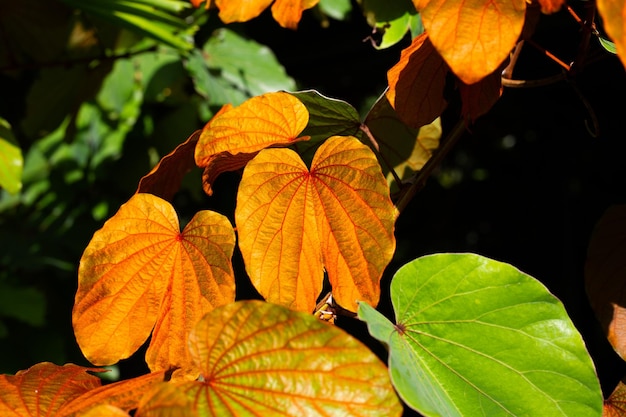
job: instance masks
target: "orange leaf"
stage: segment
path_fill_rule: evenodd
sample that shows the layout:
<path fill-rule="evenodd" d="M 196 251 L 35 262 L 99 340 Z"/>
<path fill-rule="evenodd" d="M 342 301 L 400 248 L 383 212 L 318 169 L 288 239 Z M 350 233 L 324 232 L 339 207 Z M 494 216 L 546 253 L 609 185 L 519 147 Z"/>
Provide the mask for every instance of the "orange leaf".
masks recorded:
<path fill-rule="evenodd" d="M 72 364 L 61 366 L 45 362 L 33 366 L 27 370 L 18 372 L 15 376 L 5 375 L 0 375 L 0 415 L 4 417 L 15 417 L 55 415 L 64 404 L 78 397 L 82 394 L 100 386 L 101 382 L 99 378 L 86 372 L 91 371 L 102 371 L 102 369 L 92 368 L 87 368 Z"/>
<path fill-rule="evenodd" d="M 106 410 L 106 406 L 113 406 L 118 409 L 127 412 L 137 408 L 142 397 L 164 381 L 165 377 L 165 371 L 160 371 L 142 375 L 138 377 L 109 384 L 95 388 L 75 398 L 64 405 L 59 413 L 59 417 L 66 416 L 82 415 L 85 411 L 95 409 Z M 95 410 L 93 415 L 98 415 Z"/>
<path fill-rule="evenodd" d="M 398 115 L 406 124 L 414 128 L 418 128 L 431 123 L 440 116 L 447 105 L 443 95 L 448 68 L 440 55 L 436 52 L 426 34 L 421 34 L 412 41 L 411 45 L 401 52 L 401 57 L 398 63 L 387 72 L 389 87 L 387 94 L 387 98 Z"/>
<path fill-rule="evenodd" d="M 195 147 L 200 135 L 200 131 L 196 131 L 183 143 L 176 147 L 176 149 L 162 158 L 160 162 L 145 176 L 140 180 L 137 193 L 149 193 L 170 201 L 179 189 L 182 180 L 185 174 L 195 167 L 194 156 Z"/>
<path fill-rule="evenodd" d="M 90 409 L 86 412 L 81 414 L 81 417 L 130 417 L 130 414 L 119 408 L 108 404 L 102 404 Z"/>
<path fill-rule="evenodd" d="M 271 4 L 273 0 L 215 0 L 215 3 L 219 9 L 219 17 L 224 23 L 243 22 L 253 19 L 259 15 Z"/>
<path fill-rule="evenodd" d="M 495 71 L 508 56 L 521 34 L 526 10 L 526 0 L 474 0 L 459 2 L 454 2 L 443 0 L 434 0 L 426 1 L 414 0 L 414 4 L 420 13 L 424 27 L 435 48 L 441 55 L 452 71 L 466 84 L 473 84 Z"/>
<path fill-rule="evenodd" d="M 602 19 L 603 27 L 607 34 L 615 44 L 617 55 L 620 59 L 623 65 L 626 66 L 626 21 L 624 17 L 626 14 L 626 4 L 624 1 L 616 0 L 598 0 L 597 5 L 598 11 Z"/>
<path fill-rule="evenodd" d="M 211 119 L 203 129 L 195 153 L 195 162 L 200 167 L 206 167 L 202 178 L 209 179 L 214 179 L 223 171 L 241 168 L 260 150 L 273 145 L 288 145 L 309 138 L 297 136 L 304 130 L 308 122 L 308 112 L 305 106 L 293 95 L 283 92 L 274 92 L 251 98 L 237 107 L 225 106 Z M 211 195 L 211 183 L 202 181 L 207 194 Z M 235 157 L 234 161 L 229 161 L 229 157 Z"/>
<path fill-rule="evenodd" d="M 274 18 L 282 27 L 296 30 L 304 10 L 314 7 L 320 0 L 276 0 L 271 9 Z"/>
<path fill-rule="evenodd" d="M 541 8 L 541 12 L 545 14 L 552 14 L 558 12 L 566 2 L 564 1 L 566 0 L 538 0 L 539 4 Z"/>
<path fill-rule="evenodd" d="M 323 143 L 317 151 L 309 171 L 296 153 L 288 149 L 267 149 L 259 153 L 246 167 L 240 184 L 235 215 L 240 247 L 248 274 L 259 293 L 269 301 L 302 311 L 311 312 L 322 287 L 324 268 L 332 286 L 335 300 L 346 309 L 356 312 L 356 301 L 361 300 L 376 306 L 380 293 L 380 278 L 395 249 L 394 224 L 396 211 L 389 197 L 389 189 L 373 152 L 354 137 L 334 136 Z"/>
<path fill-rule="evenodd" d="M 256 300 L 232 303 L 215 310 L 204 317 L 189 336 L 189 350 L 202 371 L 202 382 L 191 381 L 176 384 L 192 401 L 195 409 L 212 416 L 234 415 L 279 416 L 335 416 L 339 415 L 362 416 L 400 416 L 402 408 L 394 392 L 386 366 L 363 344 L 337 327 L 327 325 L 308 314 L 292 311 L 285 308 Z"/>
<path fill-rule="evenodd" d="M 168 202 L 150 194 L 135 194 L 93 237 L 82 256 L 79 268 L 79 280 L 72 317 L 74 329 L 78 343 L 86 357 L 94 364 L 111 364 L 129 356 L 136 351 L 153 331 L 146 359 L 151 371 L 179 367 L 187 372 L 190 365 L 185 346 L 186 335 L 200 317 L 215 307 L 234 300 L 234 279 L 230 261 L 234 247 L 234 232 L 228 220 L 220 214 L 209 211 L 200 211 L 194 216 L 181 233 L 175 211 Z"/>
<path fill-rule="evenodd" d="M 609 398 L 604 401 L 603 412 L 602 417 L 626 417 L 626 386 L 623 381 L 619 381 L 616 387 L 609 397 Z"/>

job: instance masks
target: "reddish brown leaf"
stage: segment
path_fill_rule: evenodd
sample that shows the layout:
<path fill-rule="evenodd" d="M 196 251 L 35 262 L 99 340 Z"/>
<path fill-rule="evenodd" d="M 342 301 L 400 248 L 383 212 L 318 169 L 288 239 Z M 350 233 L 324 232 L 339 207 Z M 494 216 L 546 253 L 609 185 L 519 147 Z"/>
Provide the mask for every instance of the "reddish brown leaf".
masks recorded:
<path fill-rule="evenodd" d="M 619 355 L 626 360 L 626 258 L 624 254 L 626 250 L 626 205 L 617 205 L 611 207 L 605 212 L 595 228 L 589 245 L 585 269 L 585 280 L 587 293 L 592 307 L 606 333 L 608 340 Z"/>
<path fill-rule="evenodd" d="M 626 417 L 626 384 L 622 381 L 620 381 L 608 399 L 605 400 L 603 408 L 603 412 L 602 417 Z"/>
<path fill-rule="evenodd" d="M 502 94 L 502 80 L 501 73 L 503 68 L 499 68 L 495 72 L 476 83 L 469 85 L 461 83 L 459 88 L 462 99 L 462 114 L 465 119 L 473 122 L 479 117 L 487 113 L 499 99 Z"/>
<path fill-rule="evenodd" d="M 5 375 L 0 375 L 0 416 L 5 417 L 50 416 L 55 415 L 64 404 L 100 386 L 101 382 L 99 378 L 88 373 L 88 371 L 97 372 L 103 370 L 98 368 L 87 368 L 72 364 L 61 366 L 45 362 L 33 366 L 27 370 L 18 372 L 15 376 Z"/>
<path fill-rule="evenodd" d="M 174 151 L 163 157 L 159 163 L 145 176 L 140 181 L 136 193 L 149 193 L 170 201 L 179 189 L 183 176 L 196 166 L 194 158 L 195 147 L 200 136 L 200 131 L 196 131 L 183 143 L 178 146 Z"/>
<path fill-rule="evenodd" d="M 429 124 L 439 117 L 447 105 L 443 95 L 448 68 L 441 57 L 434 49 L 427 35 L 424 33 L 414 39 L 411 45 L 402 51 L 400 61 L 390 69 L 387 74 L 389 85 L 389 89 L 387 93 L 387 98 L 401 119 L 409 126 L 416 128 Z"/>
<path fill-rule="evenodd" d="M 541 8 L 541 12 L 545 14 L 552 14 L 558 12 L 566 2 L 564 1 L 566 0 L 538 0 L 539 4 Z"/>

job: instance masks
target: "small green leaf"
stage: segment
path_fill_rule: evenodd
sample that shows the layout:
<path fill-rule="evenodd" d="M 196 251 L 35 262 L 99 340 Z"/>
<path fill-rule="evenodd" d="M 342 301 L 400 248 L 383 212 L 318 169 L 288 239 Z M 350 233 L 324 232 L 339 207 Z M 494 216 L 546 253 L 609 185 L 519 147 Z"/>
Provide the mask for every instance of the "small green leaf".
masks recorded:
<path fill-rule="evenodd" d="M 21 150 L 16 141 L 12 133 L 10 124 L 4 119 L 0 117 L 0 186 L 6 189 L 9 193 L 14 194 L 18 193 L 22 187 L 22 182 L 23 158 Z"/>
<path fill-rule="evenodd" d="M 580 335 L 569 318 L 562 304 L 540 282 L 509 265 L 472 254 L 437 254 L 416 259 L 400 268 L 392 280 L 391 296 L 398 324 L 392 332 L 361 303 L 359 314 L 373 329 L 373 335 L 389 346 L 389 365 L 393 383 L 403 400 L 410 406 L 426 416 L 601 416 L 603 403 L 602 395 L 594 367 Z"/>
<path fill-rule="evenodd" d="M 391 2 L 384 0 L 368 0 L 363 3 L 362 8 L 368 22 L 378 33 L 382 34 L 380 41 L 375 47 L 379 49 L 389 48 L 402 40 L 409 31 L 413 37 L 423 32 L 423 27 L 418 13 L 410 0 L 398 0 Z"/>
<path fill-rule="evenodd" d="M 343 20 L 347 18 L 350 13 L 352 9 L 352 5 L 350 0 L 320 0 L 318 4 L 321 11 L 328 16 L 334 19 L 339 20 Z"/>

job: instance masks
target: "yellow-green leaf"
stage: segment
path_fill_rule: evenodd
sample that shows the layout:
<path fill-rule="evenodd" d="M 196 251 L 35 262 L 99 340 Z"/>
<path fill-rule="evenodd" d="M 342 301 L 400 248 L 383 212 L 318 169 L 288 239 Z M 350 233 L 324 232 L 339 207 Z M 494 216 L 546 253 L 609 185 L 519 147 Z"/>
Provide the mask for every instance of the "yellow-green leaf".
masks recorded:
<path fill-rule="evenodd" d="M 222 171 L 242 168 L 258 151 L 270 146 L 280 145 L 285 146 L 309 138 L 297 136 L 304 130 L 308 122 L 308 111 L 302 102 L 292 95 L 284 92 L 274 92 L 251 98 L 237 107 L 226 105 L 209 121 L 203 129 L 195 151 L 195 161 L 198 166 L 205 168 L 204 177 L 204 188 L 207 193 L 211 195 L 211 184 L 208 180 L 212 180 Z M 235 160 L 235 164 L 227 162 L 230 157 Z"/>
<path fill-rule="evenodd" d="M 358 299 L 374 305 L 378 303 L 380 292 L 380 279 L 395 250 L 394 226 L 396 211 L 389 197 L 389 189 L 373 152 L 355 138 L 335 136 L 329 139 L 318 149 L 309 170 L 297 154 L 290 149 L 267 149 L 259 153 L 245 168 L 239 189 L 235 214 L 240 247 L 248 274 L 259 293 L 269 301 L 302 311 L 311 312 L 322 288 L 324 269 L 328 275 L 335 299 L 344 308 L 356 311 Z"/>
<path fill-rule="evenodd" d="M 175 211 L 167 201 L 149 194 L 136 194 L 95 234 L 82 256 L 79 268 L 79 280 L 72 317 L 75 335 L 84 355 L 94 364 L 105 365 L 114 363 L 133 354 L 153 332 L 146 359 L 151 371 L 178 367 L 193 374 L 185 345 L 187 333 L 204 314 L 217 306 L 234 301 L 234 279 L 230 260 L 234 247 L 234 232 L 227 218 L 212 211 L 199 211 L 181 232 Z"/>
<path fill-rule="evenodd" d="M 22 186 L 21 178 L 23 167 L 23 158 L 21 150 L 16 141 L 12 133 L 10 124 L 4 119 L 0 117 L 0 187 L 4 188 L 10 193 L 14 194 L 20 191 Z"/>
<path fill-rule="evenodd" d="M 201 381 L 176 382 L 177 388 L 188 396 L 194 412 L 206 416 L 329 416 L 381 416 L 390 417 L 402 415 L 402 408 L 391 384 L 387 368 L 366 346 L 340 329 L 317 320 L 313 316 L 256 300 L 232 303 L 214 310 L 203 318 L 189 335 L 189 349 L 202 373 Z M 170 387 L 164 387 L 167 404 L 182 404 Z M 169 414 L 154 412 L 158 417 Z"/>

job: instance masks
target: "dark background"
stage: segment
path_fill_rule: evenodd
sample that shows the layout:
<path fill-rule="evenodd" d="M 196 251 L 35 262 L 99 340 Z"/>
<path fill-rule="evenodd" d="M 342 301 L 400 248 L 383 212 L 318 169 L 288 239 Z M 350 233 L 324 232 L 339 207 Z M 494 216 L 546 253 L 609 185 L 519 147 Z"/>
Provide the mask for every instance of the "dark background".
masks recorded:
<path fill-rule="evenodd" d="M 626 126 L 626 79 L 623 65 L 591 39 L 590 55 L 594 58 L 573 77 L 545 87 L 526 89 L 505 89 L 502 98 L 489 113 L 474 123 L 400 216 L 396 230 L 398 251 L 383 280 L 387 282 L 398 267 L 421 255 L 439 252 L 472 252 L 510 263 L 544 283 L 564 304 L 581 333 L 592 356 L 605 394 L 609 394 L 626 369 L 606 340 L 590 308 L 584 288 L 584 267 L 587 247 L 594 226 L 608 205 L 625 202 L 626 168 L 624 161 L 624 134 Z M 305 13 L 297 32 L 279 28 L 268 12 L 239 28 L 257 41 L 270 47 L 301 89 L 315 89 L 328 96 L 346 100 L 363 113 L 386 86 L 386 71 L 398 60 L 401 49 L 410 43 L 408 38 L 391 49 L 377 51 L 365 40 L 372 32 L 357 7 L 348 20 L 322 27 L 312 13 Z M 13 373 L 41 361 L 85 363 L 73 339 L 70 318 L 76 279 L 76 269 L 53 266 L 33 268 L 24 265 L 10 270 L 45 290 L 47 297 L 46 326 L 32 327 L 9 318 L 4 320 L 10 335 L 0 340 L 0 372 Z M 27 209 L 0 213 L 0 248 L 4 253 L 0 267 L 26 261 L 23 248 L 39 238 L 37 251 L 29 251 L 31 257 L 49 253 L 75 267 L 90 237 L 101 224 L 85 217 L 74 225 L 71 243 L 59 235 L 39 235 Z M 534 40 L 566 61 L 573 61 L 582 32 L 566 11 L 541 18 Z M 181 213 L 192 213 L 199 208 L 229 208 L 228 193 L 236 183 L 238 174 L 226 174 L 216 184 L 216 195 L 223 195 L 223 201 L 180 194 L 174 202 Z M 518 79 L 538 79 L 559 73 L 562 69 L 530 46 L 526 46 L 513 76 Z M 128 189 L 113 181 L 107 183 L 105 174 L 98 187 L 110 194 L 113 208 L 129 198 Z M 362 325 L 348 318 L 339 318 L 339 324 L 369 343 L 383 357 L 384 349 L 366 334 Z M 141 352 L 121 364 L 122 377 L 143 372 Z M 0 110 L 20 101 L 20 97 L 0 93 Z M 444 113 L 444 128 L 449 128 L 459 116 L 454 108 Z M 242 282 L 237 291 L 240 298 L 256 297 L 254 290 Z M 593 114 L 600 128 L 595 137 L 587 129 Z M 132 163 L 134 150 L 130 149 L 119 164 Z M 212 17 L 201 37 L 218 24 Z M 391 311 L 384 292 L 380 309 Z M 0 87 L 8 85 L 9 79 L 0 75 Z M 236 253 L 235 269 L 243 270 Z M 10 91 L 19 94 L 19 86 L 12 86 Z M 19 118 L 19 109 L 9 111 Z M 587 109 L 581 96 L 591 105 Z"/>

